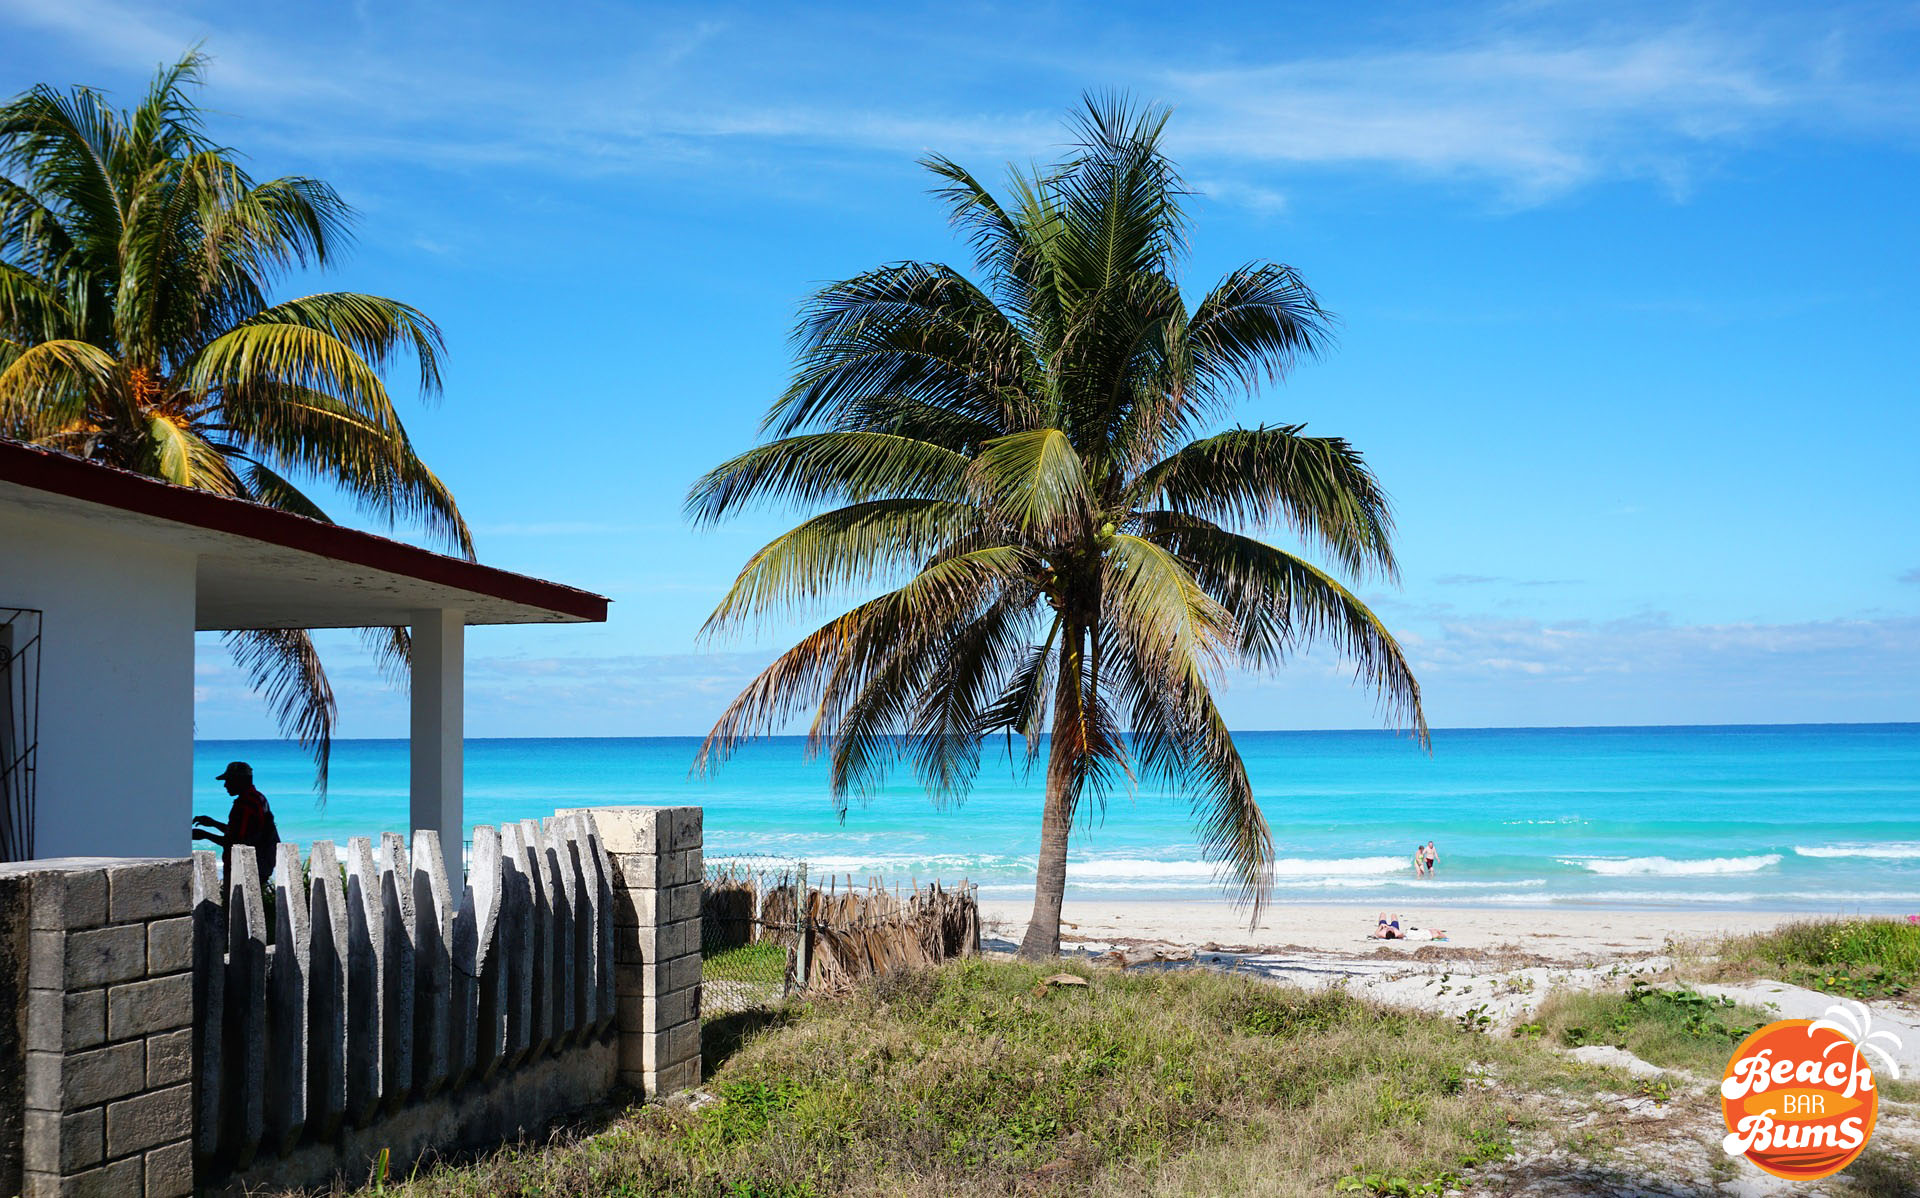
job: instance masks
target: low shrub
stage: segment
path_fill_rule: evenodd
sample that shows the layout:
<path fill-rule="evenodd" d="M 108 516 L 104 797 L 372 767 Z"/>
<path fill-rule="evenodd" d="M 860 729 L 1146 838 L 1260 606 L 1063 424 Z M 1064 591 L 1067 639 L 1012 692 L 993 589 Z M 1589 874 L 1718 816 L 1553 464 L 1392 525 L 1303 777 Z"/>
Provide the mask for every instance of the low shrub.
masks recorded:
<path fill-rule="evenodd" d="M 1709 997 L 1686 987 L 1657 987 L 1637 978 L 1623 993 L 1558 992 L 1548 998 L 1525 1029 L 1535 1029 L 1554 1042 L 1570 1047 L 1594 1044 L 1618 1046 L 1653 1064 L 1686 1070 L 1708 1078 L 1719 1078 L 1738 1043 L 1770 1020 L 1767 1014 L 1724 998 Z"/>
<path fill-rule="evenodd" d="M 393 1192 L 419 1198 L 460 1195 L 744 1195 L 1085 1193 L 1328 1194 L 1338 1184 L 1379 1193 L 1437 1193 L 1476 1165 L 1507 1155 L 1514 1127 L 1528 1124 L 1527 1091 L 1574 1071 L 1539 1045 L 1463 1031 L 1456 1021 L 1391 1009 L 1332 990 L 1311 993 L 1203 971 L 1132 975 L 1065 967 L 1088 980 L 1087 986 L 1050 985 L 1045 978 L 1062 970 L 972 959 L 923 972 L 874 979 L 843 998 L 792 1004 L 777 1018 L 736 1030 L 738 1050 L 711 1065 L 705 1106 L 658 1105 L 632 1109 L 599 1133 L 538 1149 L 510 1151 L 398 1185 Z"/>
<path fill-rule="evenodd" d="M 1857 919 L 1793 921 L 1765 933 L 1727 938 L 1714 949 L 1722 975 L 1767 975 L 1781 981 L 1857 999 L 1920 997 L 1920 925 L 1906 920 L 1865 918 Z"/>

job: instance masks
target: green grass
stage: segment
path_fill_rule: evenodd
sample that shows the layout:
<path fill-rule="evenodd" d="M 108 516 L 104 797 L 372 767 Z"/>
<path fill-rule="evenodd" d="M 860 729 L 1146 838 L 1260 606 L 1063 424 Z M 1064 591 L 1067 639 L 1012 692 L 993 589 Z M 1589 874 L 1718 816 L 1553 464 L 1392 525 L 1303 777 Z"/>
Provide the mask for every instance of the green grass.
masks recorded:
<path fill-rule="evenodd" d="M 1734 1049 L 1748 1035 L 1771 1019 L 1766 1013 L 1719 998 L 1711 998 L 1685 987 L 1659 988 L 1637 980 L 1623 993 L 1558 992 L 1546 999 L 1533 1019 L 1548 1039 L 1565 1046 L 1608 1045 L 1621 1047 L 1652 1064 L 1689 1071 L 1709 1079 L 1720 1078 Z"/>
<path fill-rule="evenodd" d="M 1799 920 L 1765 933 L 1729 938 L 1714 948 L 1719 976 L 1761 976 L 1851 998 L 1920 997 L 1920 925 L 1893 919 Z"/>
<path fill-rule="evenodd" d="M 848 997 L 797 1004 L 708 1028 L 709 1090 L 717 1099 L 695 1111 L 678 1106 L 645 1106 L 619 1116 L 596 1134 L 505 1152 L 389 1189 L 410 1198 L 484 1195 L 975 1195 L 1016 1193 L 1326 1195 L 1338 1184 L 1363 1193 L 1437 1193 L 1467 1170 L 1506 1154 L 1514 1130 L 1540 1118 L 1531 1096 L 1554 1087 L 1592 1086 L 1591 1076 L 1536 1043 L 1464 1030 L 1456 1020 L 1420 1015 L 1347 996 L 1340 991 L 1306 992 L 1208 972 L 1126 975 L 1069 965 L 1043 967 L 977 960 L 872 980 Z M 1042 978 L 1063 968 L 1083 975 L 1089 987 L 1046 987 Z"/>
<path fill-rule="evenodd" d="M 787 948 L 771 941 L 717 950 L 702 957 L 702 980 L 726 980 L 760 984 L 779 984 L 786 968 Z"/>

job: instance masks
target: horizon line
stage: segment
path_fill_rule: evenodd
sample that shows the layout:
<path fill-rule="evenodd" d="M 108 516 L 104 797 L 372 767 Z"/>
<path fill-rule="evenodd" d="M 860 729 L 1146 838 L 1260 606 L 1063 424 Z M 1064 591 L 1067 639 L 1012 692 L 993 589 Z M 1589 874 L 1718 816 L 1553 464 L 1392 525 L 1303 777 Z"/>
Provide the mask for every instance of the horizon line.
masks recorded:
<path fill-rule="evenodd" d="M 1778 729 L 1843 728 L 1920 728 L 1920 720 L 1888 720 L 1884 721 L 1822 721 L 1656 724 L 1518 725 L 1470 725 L 1429 727 L 1430 733 L 1453 732 L 1519 732 Z M 567 741 L 704 740 L 705 733 L 587 736 L 467 736 L 462 741 Z M 1258 728 L 1228 730 L 1233 735 L 1313 735 L 1365 733 L 1399 738 L 1412 736 L 1401 730 L 1377 728 Z M 280 737 L 194 737 L 194 744 L 235 743 L 273 743 L 299 745 L 295 739 Z M 332 744 L 361 743 L 410 743 L 406 736 L 334 738 Z M 804 732 L 756 737 L 757 741 L 806 740 Z"/>

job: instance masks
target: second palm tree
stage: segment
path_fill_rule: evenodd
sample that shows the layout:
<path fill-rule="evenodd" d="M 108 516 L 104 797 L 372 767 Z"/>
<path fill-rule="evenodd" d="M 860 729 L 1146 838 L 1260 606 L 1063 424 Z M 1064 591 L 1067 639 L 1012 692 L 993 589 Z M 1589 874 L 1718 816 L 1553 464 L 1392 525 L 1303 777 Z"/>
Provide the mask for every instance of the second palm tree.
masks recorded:
<path fill-rule="evenodd" d="M 1238 395 L 1275 380 L 1326 343 L 1329 318 L 1292 268 L 1258 261 L 1227 274 L 1189 311 L 1175 278 L 1185 247 L 1184 189 L 1162 146 L 1166 113 L 1092 99 L 1075 121 L 1078 151 L 1053 171 L 1013 176 L 1002 200 L 950 159 L 926 161 L 975 255 L 981 283 L 943 264 L 902 262 L 827 287 L 812 299 L 799 326 L 797 376 L 764 421 L 770 441 L 715 468 L 691 489 L 689 513 L 707 523 L 754 505 L 830 506 L 754 554 L 707 624 L 715 632 L 875 586 L 886 589 L 828 621 L 774 661 L 723 713 L 700 751 L 699 765 L 712 767 L 744 740 L 807 720 L 810 748 L 828 753 L 834 802 L 871 797 L 896 761 L 909 761 L 937 803 L 964 799 L 990 736 L 1019 737 L 1028 762 L 1047 756 L 1035 902 L 1020 954 L 1031 959 L 1057 954 L 1071 833 L 1117 786 L 1158 785 L 1191 802 L 1203 850 L 1256 920 L 1270 893 L 1273 850 L 1268 826 L 1212 690 L 1224 667 L 1273 668 L 1304 641 L 1330 641 L 1424 743 L 1419 687 L 1398 644 L 1376 615 L 1329 571 L 1235 526 L 1284 526 L 1351 576 L 1396 576 L 1388 500 L 1351 445 L 1289 424 L 1211 431 Z"/>

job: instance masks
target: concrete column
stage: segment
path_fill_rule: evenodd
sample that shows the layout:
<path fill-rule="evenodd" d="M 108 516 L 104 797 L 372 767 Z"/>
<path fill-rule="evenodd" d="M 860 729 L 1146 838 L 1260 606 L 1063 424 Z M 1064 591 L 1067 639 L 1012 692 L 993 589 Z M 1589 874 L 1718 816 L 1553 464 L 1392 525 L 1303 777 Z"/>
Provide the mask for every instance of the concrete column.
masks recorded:
<path fill-rule="evenodd" d="M 463 878 L 462 848 L 464 837 L 463 782 L 464 695 L 464 613 L 456 608 L 416 613 L 412 627 L 410 830 L 431 830 L 438 835 L 449 880 Z"/>
<path fill-rule="evenodd" d="M 189 913 L 190 859 L 67 858 L 0 866 L 0 924 L 30 929 L 24 1015 L 25 1058 L 21 1158 L 25 1198 L 75 1194 L 145 1195 L 149 1198 L 181 1198 L 193 1190 L 192 982 L 193 922 Z"/>
<path fill-rule="evenodd" d="M 654 1098 L 697 1086 L 701 1076 L 700 996 L 701 970 L 702 810 L 697 807 L 610 807 L 577 809 L 592 817 L 612 871 L 614 977 L 620 1080 Z"/>

